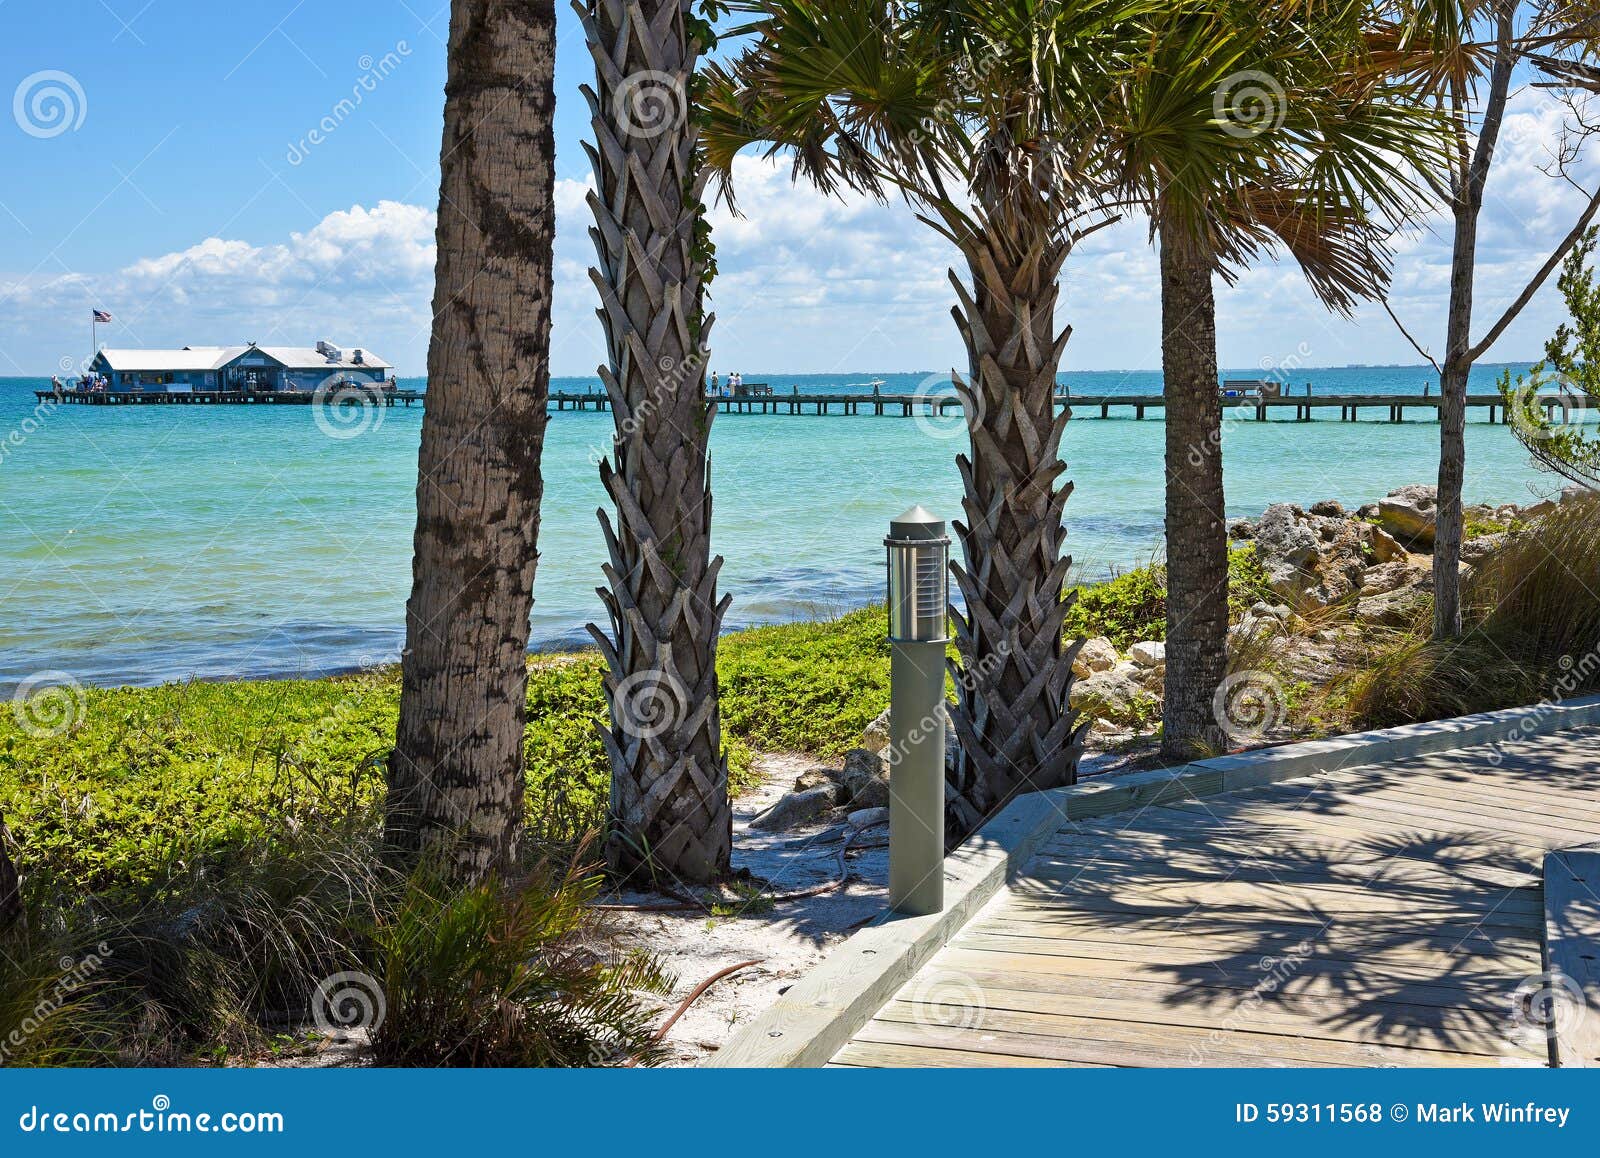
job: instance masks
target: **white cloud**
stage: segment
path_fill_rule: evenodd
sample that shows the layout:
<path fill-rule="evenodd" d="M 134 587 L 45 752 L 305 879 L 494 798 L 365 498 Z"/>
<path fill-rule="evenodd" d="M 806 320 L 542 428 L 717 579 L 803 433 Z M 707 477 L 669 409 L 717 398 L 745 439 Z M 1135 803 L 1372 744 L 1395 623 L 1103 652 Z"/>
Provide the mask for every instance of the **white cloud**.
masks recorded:
<path fill-rule="evenodd" d="M 47 373 L 62 353 L 82 353 L 81 315 L 93 306 L 113 310 L 119 325 L 103 339 L 132 345 L 253 340 L 308 341 L 324 335 L 367 345 L 413 374 L 425 364 L 434 255 L 434 213 L 424 206 L 382 201 L 340 210 L 283 239 L 202 238 L 182 250 L 142 258 L 114 271 L 0 276 L 0 373 Z M 946 273 L 957 255 L 903 204 L 879 205 L 865 198 L 834 199 L 792 181 L 787 163 L 741 156 L 734 169 L 740 216 L 718 203 L 711 212 L 720 272 L 713 286 L 715 363 L 752 372 L 943 368 L 961 361 Z M 1562 111 L 1547 93 L 1525 89 L 1512 102 L 1481 225 L 1476 331 L 1482 333 L 1570 226 L 1584 198 L 1571 184 L 1544 174 Z M 1225 366 L 1254 366 L 1309 346 L 1308 365 L 1417 360 L 1379 308 L 1363 308 L 1352 323 L 1322 311 L 1291 264 L 1268 262 L 1219 289 L 1219 341 Z M 1068 263 L 1058 320 L 1075 328 L 1066 358 L 1068 368 L 1153 368 L 1159 366 L 1159 298 L 1156 261 L 1144 220 L 1130 219 L 1090 237 Z M 568 177 L 556 182 L 554 372 L 587 375 L 604 355 L 588 268 L 594 262 L 587 197 L 592 182 Z M 1436 218 L 1396 241 L 1394 307 L 1420 339 L 1436 349 L 1442 335 L 1450 256 L 1448 224 Z M 1503 358 L 1535 356 L 1561 311 L 1548 288 L 1491 354 Z M 1579 182 L 1597 179 L 1593 162 L 1580 167 Z"/>

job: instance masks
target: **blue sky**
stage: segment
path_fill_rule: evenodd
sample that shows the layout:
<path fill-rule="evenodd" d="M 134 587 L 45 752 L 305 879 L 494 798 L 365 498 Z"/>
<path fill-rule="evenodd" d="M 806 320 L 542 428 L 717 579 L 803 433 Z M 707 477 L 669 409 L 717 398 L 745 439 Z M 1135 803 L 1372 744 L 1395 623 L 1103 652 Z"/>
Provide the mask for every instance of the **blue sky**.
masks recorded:
<path fill-rule="evenodd" d="M 421 374 L 426 352 L 448 6 L 436 0 L 0 0 L 0 298 L 0 375 L 45 374 L 88 353 L 90 308 L 109 309 L 118 321 L 100 332 L 102 344 L 311 343 L 321 337 L 376 350 L 408 374 Z M 760 373 L 943 369 L 960 361 L 945 273 L 951 253 L 902 208 L 833 202 L 790 184 L 786 169 L 748 160 L 737 173 L 744 219 L 715 214 L 722 275 L 716 285 L 715 365 Z M 1317 309 L 1292 265 L 1266 265 L 1220 295 L 1219 344 L 1228 367 L 1420 361 L 1380 309 L 1343 322 Z M 1155 264 L 1141 221 L 1099 232 L 1068 264 L 1062 321 L 1074 325 L 1067 369 L 1157 368 L 1159 361 Z M 1572 220 L 1577 193 L 1537 171 L 1558 122 L 1539 93 L 1519 93 L 1507 129 L 1507 161 L 1492 182 L 1481 245 L 1479 331 Z M 587 277 L 585 107 L 577 88 L 590 70 L 577 19 L 558 1 L 558 233 L 554 373 L 589 374 L 603 353 Z M 1394 295 L 1396 310 L 1425 344 L 1439 341 L 1449 256 L 1441 232 L 1425 229 L 1401 242 Z M 1534 358 L 1560 311 L 1548 290 L 1490 357 Z M 326 118 L 335 125 L 317 145 L 308 136 Z"/>

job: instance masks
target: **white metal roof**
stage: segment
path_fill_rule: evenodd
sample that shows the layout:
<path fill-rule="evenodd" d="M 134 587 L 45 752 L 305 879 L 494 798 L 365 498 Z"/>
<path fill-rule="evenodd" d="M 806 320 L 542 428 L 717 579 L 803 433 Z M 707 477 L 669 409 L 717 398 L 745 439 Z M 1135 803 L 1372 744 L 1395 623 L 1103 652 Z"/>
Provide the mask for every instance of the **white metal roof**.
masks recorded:
<path fill-rule="evenodd" d="M 104 348 L 100 352 L 112 370 L 120 372 L 213 370 L 243 351 L 246 347 L 212 347 L 200 346 L 180 350 L 166 349 L 118 349 Z"/>
<path fill-rule="evenodd" d="M 114 372 L 196 371 L 217 370 L 254 349 L 290 369 L 303 370 L 351 370 L 384 371 L 393 369 L 392 364 L 363 349 L 361 362 L 354 361 L 354 348 L 339 348 L 340 358 L 333 359 L 317 349 L 308 347 L 256 347 L 239 346 L 193 346 L 182 349 L 102 349 L 100 353 Z"/>
<path fill-rule="evenodd" d="M 264 353 L 291 369 L 321 369 L 386 370 L 392 368 L 390 364 L 368 351 L 362 350 L 362 362 L 355 362 L 353 348 L 340 348 L 341 357 L 336 361 L 314 348 L 294 347 L 257 347 Z"/>

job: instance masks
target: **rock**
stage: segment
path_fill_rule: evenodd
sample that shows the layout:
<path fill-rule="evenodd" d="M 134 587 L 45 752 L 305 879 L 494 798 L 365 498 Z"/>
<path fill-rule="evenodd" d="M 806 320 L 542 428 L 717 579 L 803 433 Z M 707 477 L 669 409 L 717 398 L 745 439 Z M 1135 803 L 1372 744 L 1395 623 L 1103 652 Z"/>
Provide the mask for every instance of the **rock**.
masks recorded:
<path fill-rule="evenodd" d="M 1408 561 L 1393 561 L 1369 569 L 1363 574 L 1360 593 L 1363 598 L 1387 593 L 1412 584 L 1420 577 L 1427 574 L 1423 569 L 1412 566 Z"/>
<path fill-rule="evenodd" d="M 876 754 L 881 752 L 888 746 L 890 710 L 886 707 L 867 727 L 863 734 L 861 748 Z"/>
<path fill-rule="evenodd" d="M 1523 521 L 1534 521 L 1556 510 L 1558 505 L 1554 500 L 1545 500 L 1522 509 L 1520 516 Z"/>
<path fill-rule="evenodd" d="M 1266 573 L 1269 585 L 1274 592 L 1286 599 L 1298 597 L 1311 580 L 1307 569 L 1317 560 L 1319 539 L 1315 531 L 1303 522 L 1300 509 L 1289 504 L 1276 504 L 1268 508 L 1257 525 L 1256 542 L 1258 559 Z"/>
<path fill-rule="evenodd" d="M 787 794 L 749 822 L 749 828 L 771 831 L 780 831 L 816 820 L 836 806 L 841 794 L 840 786 L 831 782 L 808 790 Z"/>
<path fill-rule="evenodd" d="M 1070 694 L 1071 707 L 1092 716 L 1123 725 L 1136 724 L 1149 713 L 1153 698 L 1142 682 L 1143 671 L 1137 665 L 1125 661 L 1109 671 L 1098 672 L 1073 684 Z"/>
<path fill-rule="evenodd" d="M 825 768 L 819 767 L 804 771 L 796 779 L 794 783 L 794 790 L 801 792 L 836 782 L 837 771 Z"/>
<path fill-rule="evenodd" d="M 889 782 L 885 778 L 861 782 L 857 792 L 845 798 L 845 806 L 853 811 L 887 806 L 889 801 Z"/>
<path fill-rule="evenodd" d="M 1142 641 L 1136 643 L 1130 648 L 1129 655 L 1132 662 L 1143 668 L 1154 667 L 1165 664 L 1165 642 L 1151 641 Z"/>
<path fill-rule="evenodd" d="M 839 777 L 843 792 L 843 801 L 853 808 L 875 807 L 887 803 L 888 783 L 884 761 L 875 753 L 863 748 L 855 748 L 846 753 L 843 769 Z"/>
<path fill-rule="evenodd" d="M 1505 531 L 1492 534 L 1483 535 L 1467 540 L 1461 547 L 1461 558 L 1467 562 L 1476 564 L 1487 558 L 1503 547 L 1509 537 Z"/>
<path fill-rule="evenodd" d="M 1589 502 L 1600 500 L 1600 491 L 1591 488 L 1580 484 L 1565 486 L 1560 493 L 1559 503 L 1568 504 L 1579 502 Z"/>
<path fill-rule="evenodd" d="M 1384 564 L 1407 559 L 1409 554 L 1401 543 L 1381 526 L 1375 523 L 1364 523 L 1364 542 L 1374 561 L 1380 564 Z"/>
<path fill-rule="evenodd" d="M 1342 519 L 1347 515 L 1341 503 L 1334 500 L 1323 500 L 1312 505 L 1309 513 L 1319 516 Z"/>
<path fill-rule="evenodd" d="M 846 820 L 852 828 L 862 829 L 889 822 L 889 809 L 885 807 L 872 807 L 859 809 L 849 813 Z"/>
<path fill-rule="evenodd" d="M 1407 587 L 1361 599 L 1356 605 L 1354 614 L 1357 620 L 1370 625 L 1396 627 L 1404 627 L 1412 625 L 1427 606 L 1428 597 L 1426 592 L 1415 587 Z"/>
<path fill-rule="evenodd" d="M 1382 525 L 1401 540 L 1431 546 L 1435 537 L 1436 523 L 1436 487 L 1422 484 L 1413 484 L 1395 490 L 1379 502 L 1378 518 Z"/>
<path fill-rule="evenodd" d="M 1267 508 L 1256 527 L 1256 541 L 1259 556 L 1264 564 L 1275 562 L 1298 568 L 1309 564 L 1317 558 L 1318 539 L 1314 531 L 1302 522 L 1302 512 L 1292 504 L 1280 503 Z"/>
<path fill-rule="evenodd" d="M 1230 521 L 1227 525 L 1227 533 L 1230 538 L 1236 540 L 1249 540 L 1255 537 L 1256 530 L 1255 525 L 1250 519 L 1239 518 Z"/>
<path fill-rule="evenodd" d="M 1086 639 L 1073 662 L 1073 673 L 1080 678 L 1086 678 L 1095 672 L 1110 670 L 1117 662 L 1119 657 L 1116 649 L 1109 640 L 1102 637 Z"/>

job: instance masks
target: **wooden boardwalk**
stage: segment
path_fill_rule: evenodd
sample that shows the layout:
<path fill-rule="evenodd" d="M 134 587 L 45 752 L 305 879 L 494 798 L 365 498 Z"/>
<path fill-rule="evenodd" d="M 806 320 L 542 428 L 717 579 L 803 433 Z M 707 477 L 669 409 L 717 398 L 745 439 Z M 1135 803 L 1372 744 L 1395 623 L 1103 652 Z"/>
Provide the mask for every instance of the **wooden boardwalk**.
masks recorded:
<path fill-rule="evenodd" d="M 1502 750 L 1479 746 L 1064 824 L 1023 873 L 957 933 L 834 1057 L 834 1066 L 1533 1066 L 1549 1064 L 1549 1044 L 1541 1027 L 1514 1015 L 1519 996 L 1542 986 L 1545 854 L 1600 840 L 1600 727 L 1530 737 Z"/>

